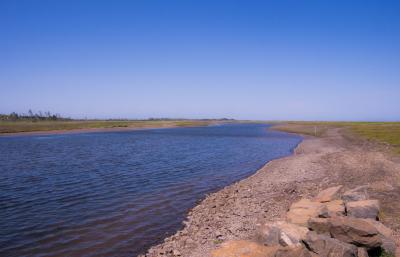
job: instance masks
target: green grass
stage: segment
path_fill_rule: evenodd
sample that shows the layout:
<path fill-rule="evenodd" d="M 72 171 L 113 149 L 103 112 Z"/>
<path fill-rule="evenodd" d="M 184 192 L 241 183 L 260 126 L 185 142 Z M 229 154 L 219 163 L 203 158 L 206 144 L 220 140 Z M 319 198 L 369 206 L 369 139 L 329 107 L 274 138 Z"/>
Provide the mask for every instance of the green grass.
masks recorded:
<path fill-rule="evenodd" d="M 291 133 L 296 133 L 306 135 L 315 136 L 320 137 L 324 135 L 326 131 L 329 126 L 325 124 L 319 123 L 297 122 L 285 122 L 287 123 L 274 125 L 274 129 Z"/>
<path fill-rule="evenodd" d="M 388 145 L 392 146 L 395 152 L 400 153 L 400 122 L 286 122 L 286 123 L 278 125 L 275 128 L 279 130 L 296 133 L 299 133 L 309 135 L 314 135 L 315 128 L 317 128 L 317 136 L 324 136 L 328 128 L 338 127 L 339 128 L 343 128 L 345 132 L 352 136 L 371 141 L 388 144 Z"/>
<path fill-rule="evenodd" d="M 140 128 L 163 127 L 171 127 L 176 126 L 180 127 L 191 126 L 205 126 L 219 121 L 216 120 L 154 120 L 146 120 L 130 121 L 120 120 L 122 121 L 114 120 L 92 120 L 84 121 L 74 120 L 72 121 L 40 121 L 36 122 L 26 121 L 0 121 L 0 133 L 15 133 L 22 132 L 49 131 L 64 130 L 87 129 L 116 128 Z"/>
<path fill-rule="evenodd" d="M 391 123 L 386 124 L 354 124 L 350 125 L 350 131 L 359 136 L 365 139 L 369 140 L 373 140 L 389 144 L 394 148 L 397 153 L 400 153 L 400 123 L 395 124 Z"/>

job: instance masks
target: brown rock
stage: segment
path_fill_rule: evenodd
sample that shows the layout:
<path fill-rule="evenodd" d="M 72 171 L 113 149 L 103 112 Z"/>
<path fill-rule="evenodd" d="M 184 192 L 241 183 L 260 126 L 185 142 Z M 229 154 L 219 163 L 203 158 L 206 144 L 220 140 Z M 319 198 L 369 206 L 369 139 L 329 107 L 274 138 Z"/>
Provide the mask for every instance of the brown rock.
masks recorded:
<path fill-rule="evenodd" d="M 372 225 L 362 219 L 358 219 L 349 217 L 335 217 L 333 218 L 329 218 L 328 221 L 330 224 L 330 228 L 329 230 L 332 237 L 344 242 L 353 244 L 361 247 L 365 247 L 369 249 L 381 246 L 382 242 L 377 229 Z"/>
<path fill-rule="evenodd" d="M 357 257 L 357 248 L 353 245 L 345 243 L 333 238 L 331 238 L 325 235 L 319 235 L 314 232 L 309 232 L 305 241 L 304 241 L 310 251 L 321 257 Z"/>
<path fill-rule="evenodd" d="M 394 238 L 393 237 L 393 231 L 389 228 L 382 224 L 381 222 L 370 219 L 365 219 L 363 220 L 374 226 L 377 230 L 379 232 L 382 243 L 381 247 L 385 250 L 385 252 L 395 255 L 396 247 L 396 243 Z"/>
<path fill-rule="evenodd" d="M 362 218 L 377 219 L 380 207 L 379 206 L 379 201 L 377 200 L 362 200 L 364 201 L 359 201 L 347 202 L 346 205 L 347 212 L 348 216 L 351 216 L 357 218 Z"/>
<path fill-rule="evenodd" d="M 321 202 L 328 202 L 333 200 L 336 199 L 337 196 L 339 192 L 342 187 L 343 186 L 338 186 L 334 187 L 331 187 L 324 190 L 319 193 L 314 199 L 314 201 Z"/>
<path fill-rule="evenodd" d="M 308 231 L 308 229 L 304 227 L 289 223 L 281 221 L 278 222 L 268 223 L 262 226 L 259 231 L 257 237 L 258 241 L 266 245 L 275 245 L 279 244 L 283 246 L 290 246 L 301 245 L 301 241 L 305 238 Z"/>
<path fill-rule="evenodd" d="M 301 199 L 301 200 L 293 204 L 292 205 L 289 210 L 287 214 L 287 220 L 291 223 L 304 226 L 307 226 L 308 220 L 312 217 L 318 217 L 322 204 L 318 202 L 314 202 L 308 199 Z"/>
<path fill-rule="evenodd" d="M 281 232 L 280 235 L 280 239 L 279 241 L 282 246 L 288 246 L 301 245 L 301 241 L 304 240 L 309 230 L 305 227 L 300 226 L 293 224 L 282 222 L 280 225 Z"/>
<path fill-rule="evenodd" d="M 344 202 L 341 200 L 332 200 L 334 201 L 327 202 L 322 205 L 319 209 L 319 217 L 327 218 L 329 217 L 340 216 L 344 216 L 345 214 L 345 209 Z"/>
<path fill-rule="evenodd" d="M 311 208 L 317 208 L 321 206 L 322 204 L 318 202 L 312 201 L 311 200 L 306 198 L 302 198 L 302 199 L 296 202 L 291 205 L 290 209 L 297 208 L 302 208 L 306 209 Z"/>
<path fill-rule="evenodd" d="M 330 223 L 328 219 L 324 218 L 310 218 L 308 222 L 308 227 L 313 231 L 314 231 L 319 234 L 325 234 L 329 236 L 330 236 Z"/>
<path fill-rule="evenodd" d="M 270 257 L 274 257 L 274 256 L 278 249 L 278 247 L 272 247 L 274 246 L 269 247 L 249 241 L 245 240 L 238 240 L 236 241 L 230 241 L 223 243 L 219 249 L 212 251 L 211 255 L 214 257 Z"/>
<path fill-rule="evenodd" d="M 368 191 L 369 186 L 360 186 L 358 187 L 347 191 L 342 195 L 342 199 L 346 202 L 355 201 L 365 200 L 369 199 L 367 189 Z"/>
<path fill-rule="evenodd" d="M 393 237 L 393 231 L 389 228 L 385 226 L 385 225 L 378 221 L 370 219 L 361 219 L 364 221 L 370 224 L 376 228 L 380 234 L 386 237 Z"/>

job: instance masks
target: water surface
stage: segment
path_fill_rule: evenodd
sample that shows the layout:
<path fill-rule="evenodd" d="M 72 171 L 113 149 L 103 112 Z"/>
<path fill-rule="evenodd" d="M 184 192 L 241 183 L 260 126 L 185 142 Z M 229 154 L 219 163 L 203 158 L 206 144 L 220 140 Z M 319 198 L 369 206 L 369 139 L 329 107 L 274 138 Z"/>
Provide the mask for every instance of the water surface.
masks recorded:
<path fill-rule="evenodd" d="M 188 210 L 207 193 L 217 190 L 233 182 L 250 175 L 270 160 L 290 154 L 294 147 L 301 141 L 300 137 L 279 132 L 267 131 L 267 125 L 253 124 L 227 125 L 190 128 L 158 129 L 135 131 L 71 134 L 40 136 L 35 135 L 6 137 L 0 138 L 0 256 L 134 256 L 179 228 Z"/>

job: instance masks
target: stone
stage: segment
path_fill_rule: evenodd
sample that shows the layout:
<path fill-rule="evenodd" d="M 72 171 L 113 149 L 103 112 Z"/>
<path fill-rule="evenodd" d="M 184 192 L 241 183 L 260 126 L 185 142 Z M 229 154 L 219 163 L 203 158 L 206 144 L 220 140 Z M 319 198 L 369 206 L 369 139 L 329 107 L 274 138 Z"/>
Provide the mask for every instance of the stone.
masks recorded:
<path fill-rule="evenodd" d="M 393 237 L 393 231 L 389 228 L 385 226 L 385 225 L 378 221 L 370 219 L 364 219 L 362 220 L 370 224 L 376 228 L 380 234 L 386 237 Z"/>
<path fill-rule="evenodd" d="M 346 202 L 355 201 L 365 200 L 369 199 L 367 189 L 368 191 L 369 186 L 360 186 L 350 190 L 346 191 L 342 196 L 342 200 Z"/>
<path fill-rule="evenodd" d="M 324 235 L 319 235 L 312 231 L 307 234 L 306 240 L 304 242 L 309 250 L 316 254 L 317 256 L 324 257 L 357 257 L 357 247 L 355 246 Z"/>
<path fill-rule="evenodd" d="M 267 224 L 269 223 L 262 225 L 258 230 L 256 234 L 256 240 L 261 243 L 268 246 L 277 245 L 279 244 L 280 235 L 281 231 L 279 227 L 275 226 L 275 224 Z"/>
<path fill-rule="evenodd" d="M 307 226 L 308 220 L 312 217 L 318 217 L 322 204 L 318 202 L 314 202 L 308 199 L 303 198 L 299 201 L 292 204 L 288 212 L 287 213 L 287 221 L 291 223 L 303 226 Z"/>
<path fill-rule="evenodd" d="M 305 238 L 309 230 L 305 227 L 300 226 L 293 224 L 282 222 L 280 225 L 281 232 L 280 235 L 280 239 L 279 241 L 282 246 L 288 246 L 301 245 L 301 241 Z"/>
<path fill-rule="evenodd" d="M 333 218 L 329 218 L 328 220 L 330 228 L 329 229 L 331 236 L 343 242 L 349 243 L 361 247 L 365 247 L 369 249 L 381 246 L 382 242 L 380 235 L 378 231 L 374 226 L 362 219 L 353 218 L 349 217 L 335 217 Z"/>
<path fill-rule="evenodd" d="M 318 202 L 312 201 L 311 200 L 306 198 L 303 198 L 298 201 L 293 203 L 290 208 L 290 209 L 301 208 L 307 209 L 310 208 L 317 208 L 321 206 L 322 204 Z"/>
<path fill-rule="evenodd" d="M 257 240 L 262 243 L 266 245 L 275 245 L 279 244 L 283 246 L 290 246 L 301 245 L 301 241 L 305 238 L 308 231 L 308 229 L 304 227 L 281 221 L 277 221 L 279 222 L 269 223 L 263 225 L 257 234 Z"/>
<path fill-rule="evenodd" d="M 369 257 L 367 250 L 365 248 L 359 247 L 357 250 L 357 257 Z"/>
<path fill-rule="evenodd" d="M 325 234 L 329 236 L 330 236 L 330 224 L 329 219 L 323 218 L 310 218 L 308 222 L 308 228 L 315 232 L 319 234 Z"/>
<path fill-rule="evenodd" d="M 327 202 L 322 205 L 319 209 L 319 213 L 318 216 L 320 217 L 327 218 L 337 216 L 344 216 L 345 214 L 345 206 L 343 201 L 341 200 L 332 200 L 334 201 Z"/>
<path fill-rule="evenodd" d="M 380 209 L 378 200 L 361 200 L 363 201 L 359 201 L 347 202 L 346 205 L 347 215 L 350 216 L 357 218 L 362 218 L 377 219 L 378 215 Z"/>
<path fill-rule="evenodd" d="M 374 226 L 377 230 L 379 232 L 382 243 L 381 248 L 386 252 L 390 254 L 395 255 L 396 247 L 396 242 L 393 236 L 393 231 L 389 228 L 384 225 L 380 222 L 375 220 L 369 219 L 365 219 L 363 220 Z"/>
<path fill-rule="evenodd" d="M 178 250 L 174 249 L 176 250 L 173 250 L 173 255 L 176 256 L 181 256 L 181 254 Z"/>
<path fill-rule="evenodd" d="M 275 256 L 273 257 L 311 257 L 311 253 L 302 245 L 298 246 L 292 247 L 287 247 L 279 248 L 275 254 Z"/>
<path fill-rule="evenodd" d="M 336 199 L 337 196 L 342 186 L 334 186 L 336 187 L 331 187 L 324 190 L 319 193 L 314 199 L 314 201 L 319 202 L 328 202 Z"/>
<path fill-rule="evenodd" d="M 251 241 L 243 240 L 237 240 L 233 241 L 229 241 L 224 243 L 217 249 L 211 252 L 211 256 L 216 257 L 245 257 L 243 256 L 250 257 L 274 257 L 279 247 L 273 246 L 268 247 Z"/>

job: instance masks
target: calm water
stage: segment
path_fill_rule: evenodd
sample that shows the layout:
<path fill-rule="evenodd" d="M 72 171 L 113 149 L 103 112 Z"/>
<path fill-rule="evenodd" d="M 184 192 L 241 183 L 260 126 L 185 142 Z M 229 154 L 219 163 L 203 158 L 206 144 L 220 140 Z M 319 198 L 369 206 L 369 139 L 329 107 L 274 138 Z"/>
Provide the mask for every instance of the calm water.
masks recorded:
<path fill-rule="evenodd" d="M 218 189 L 253 173 L 269 160 L 290 154 L 293 148 L 301 141 L 300 137 L 266 130 L 266 125 L 244 124 L 189 128 L 160 129 L 125 132 L 68 134 L 63 135 L 0 137 L 0 256 L 134 256 L 180 227 L 187 211 L 207 193 Z"/>

